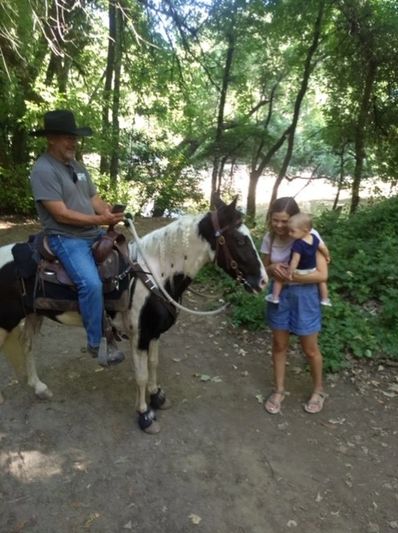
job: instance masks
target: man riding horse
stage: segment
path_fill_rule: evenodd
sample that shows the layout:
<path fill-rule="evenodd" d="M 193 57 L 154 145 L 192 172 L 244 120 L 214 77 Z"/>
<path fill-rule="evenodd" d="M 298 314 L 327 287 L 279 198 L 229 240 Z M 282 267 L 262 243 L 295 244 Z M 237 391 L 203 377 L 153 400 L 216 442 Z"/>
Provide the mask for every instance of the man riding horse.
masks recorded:
<path fill-rule="evenodd" d="M 90 127 L 77 127 L 73 113 L 68 110 L 56 110 L 48 112 L 44 115 L 44 128 L 31 132 L 33 136 L 47 137 L 47 151 L 38 158 L 31 171 L 30 179 L 37 210 L 50 250 L 59 260 L 76 287 L 78 294 L 79 308 L 87 335 L 87 350 L 94 357 L 98 357 L 101 341 L 104 337 L 104 309 L 102 285 L 92 248 L 104 232 L 99 225 L 114 225 L 123 220 L 123 213 L 112 213 L 110 205 L 100 198 L 87 169 L 75 159 L 78 138 L 93 135 Z M 124 356 L 113 343 L 108 343 L 105 353 L 99 359 L 109 364 L 115 364 L 123 361 Z"/>

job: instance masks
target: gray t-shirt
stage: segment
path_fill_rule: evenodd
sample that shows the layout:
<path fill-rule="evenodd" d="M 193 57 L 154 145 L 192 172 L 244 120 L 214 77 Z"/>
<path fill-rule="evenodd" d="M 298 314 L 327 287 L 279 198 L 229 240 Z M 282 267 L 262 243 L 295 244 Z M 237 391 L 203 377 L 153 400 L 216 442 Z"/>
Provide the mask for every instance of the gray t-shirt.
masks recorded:
<path fill-rule="evenodd" d="M 42 205 L 42 200 L 63 201 L 68 208 L 86 214 L 96 214 L 90 201 L 97 191 L 86 168 L 75 160 L 66 165 L 49 154 L 45 153 L 39 157 L 32 169 L 30 178 L 37 211 L 46 234 L 58 234 L 66 236 L 85 238 L 96 238 L 101 230 L 98 226 L 76 226 L 57 222 Z"/>

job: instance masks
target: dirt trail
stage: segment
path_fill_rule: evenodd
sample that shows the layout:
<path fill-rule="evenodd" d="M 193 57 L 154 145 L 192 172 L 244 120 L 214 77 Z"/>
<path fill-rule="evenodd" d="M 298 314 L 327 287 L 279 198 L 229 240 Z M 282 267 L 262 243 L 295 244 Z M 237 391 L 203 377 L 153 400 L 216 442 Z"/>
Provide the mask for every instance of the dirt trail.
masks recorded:
<path fill-rule="evenodd" d="M 0 532 L 69 533 L 81 532 L 190 533 L 279 533 L 286 531 L 313 533 L 383 533 L 398 530 L 397 390 L 398 386 L 396 368 L 380 364 L 354 365 L 353 369 L 327 378 L 328 397 L 321 415 L 307 415 L 301 407 L 310 390 L 310 378 L 302 356 L 293 345 L 288 363 L 288 395 L 282 415 L 270 416 L 263 411 L 261 400 L 271 388 L 270 340 L 267 332 L 254 334 L 230 327 L 226 316 L 203 318 L 181 313 L 176 326 L 162 337 L 159 375 L 161 383 L 173 403 L 172 409 L 158 413 L 162 432 L 155 436 L 144 435 L 137 427 L 134 409 L 134 375 L 130 359 L 112 370 L 104 370 L 79 350 L 84 343 L 83 331 L 46 322 L 35 348 L 39 374 L 55 395 L 51 401 L 38 401 L 28 387 L 16 381 L 4 358 L 0 358 L 0 387 L 6 400 L 0 408 Z M 10 242 L 33 231 L 34 226 L 0 228 L 0 243 Z M 184 304 L 201 307 L 204 302 L 188 292 Z M 141 234 L 150 228 L 141 223 Z"/>

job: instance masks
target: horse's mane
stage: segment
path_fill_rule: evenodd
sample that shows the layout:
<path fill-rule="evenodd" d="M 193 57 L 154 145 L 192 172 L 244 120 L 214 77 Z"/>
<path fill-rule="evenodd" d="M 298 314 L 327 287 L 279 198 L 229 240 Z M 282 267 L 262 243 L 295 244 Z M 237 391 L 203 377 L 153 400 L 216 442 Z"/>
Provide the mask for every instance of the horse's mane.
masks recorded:
<path fill-rule="evenodd" d="M 199 236 L 198 225 L 204 214 L 200 215 L 187 215 L 183 216 L 163 227 L 155 230 L 147 234 L 140 239 L 140 245 L 145 255 L 149 259 L 156 262 L 157 268 L 166 275 L 177 273 L 182 273 L 186 275 L 194 276 L 204 263 L 207 262 L 209 255 L 208 243 Z M 131 250 L 133 257 L 139 255 L 135 243 L 132 243 Z"/>

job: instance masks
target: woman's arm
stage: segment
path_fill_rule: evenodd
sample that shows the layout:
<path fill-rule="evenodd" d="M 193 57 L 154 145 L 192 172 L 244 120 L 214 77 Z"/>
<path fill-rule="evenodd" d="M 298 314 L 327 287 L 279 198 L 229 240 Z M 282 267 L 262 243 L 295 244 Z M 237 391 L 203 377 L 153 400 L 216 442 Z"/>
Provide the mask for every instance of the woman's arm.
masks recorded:
<path fill-rule="evenodd" d="M 316 258 L 316 270 L 312 273 L 304 275 L 293 274 L 292 280 L 295 282 L 304 283 L 317 283 L 326 282 L 328 278 L 328 268 L 325 256 L 319 251 L 317 251 Z"/>
<path fill-rule="evenodd" d="M 330 254 L 329 250 L 325 244 L 324 243 L 320 243 L 318 247 L 319 251 L 325 256 L 327 263 L 330 263 L 331 257 L 330 259 Z"/>

